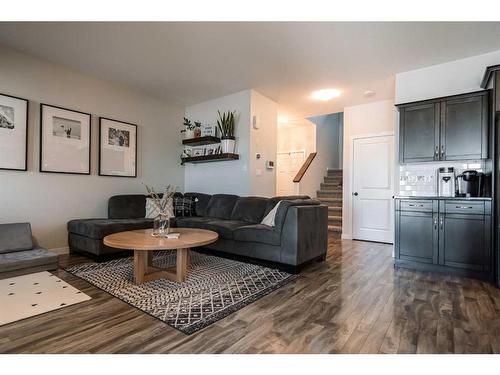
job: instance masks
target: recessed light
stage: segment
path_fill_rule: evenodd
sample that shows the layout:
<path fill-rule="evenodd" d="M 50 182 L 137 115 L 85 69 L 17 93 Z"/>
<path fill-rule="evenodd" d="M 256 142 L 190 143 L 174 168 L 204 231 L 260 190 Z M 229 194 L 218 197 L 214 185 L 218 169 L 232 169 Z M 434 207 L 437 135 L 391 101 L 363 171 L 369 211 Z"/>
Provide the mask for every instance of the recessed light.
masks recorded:
<path fill-rule="evenodd" d="M 327 101 L 332 99 L 341 95 L 341 91 L 337 89 L 323 89 L 312 92 L 311 97 L 316 100 Z"/>
<path fill-rule="evenodd" d="M 363 94 L 364 97 L 371 97 L 375 95 L 376 93 L 375 91 L 371 90 L 366 90 Z"/>

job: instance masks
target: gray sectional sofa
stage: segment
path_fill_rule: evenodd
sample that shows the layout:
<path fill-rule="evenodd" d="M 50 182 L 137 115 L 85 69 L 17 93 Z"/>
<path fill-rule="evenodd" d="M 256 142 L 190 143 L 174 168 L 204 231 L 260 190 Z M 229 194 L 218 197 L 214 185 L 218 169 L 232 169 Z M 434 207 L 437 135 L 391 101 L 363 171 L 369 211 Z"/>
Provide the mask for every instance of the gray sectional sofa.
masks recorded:
<path fill-rule="evenodd" d="M 184 197 L 196 202 L 193 216 L 177 217 L 171 221 L 174 227 L 200 228 L 216 231 L 219 235 L 218 241 L 205 247 L 204 250 L 220 255 L 273 264 L 292 272 L 298 272 L 301 266 L 314 259 L 324 259 L 327 249 L 327 230 L 328 212 L 327 207 L 306 196 L 294 196 L 269 198 L 257 197 L 242 197 L 226 194 L 211 195 L 199 193 L 185 193 Z M 152 219 L 144 219 L 146 195 L 113 196 L 108 203 L 108 219 L 93 219 L 73 220 L 68 223 L 69 241 L 70 250 L 100 257 L 118 251 L 104 245 L 101 240 L 109 234 L 126 230 L 152 228 Z M 277 209 L 274 228 L 260 223 L 262 219 L 270 212 L 279 201 L 283 201 Z"/>
<path fill-rule="evenodd" d="M 33 242 L 30 223 L 10 223 L 8 224 L 0 224 L 0 279 L 8 278 L 41 271 L 56 270 L 58 267 L 58 255 L 47 250 L 37 246 Z"/>

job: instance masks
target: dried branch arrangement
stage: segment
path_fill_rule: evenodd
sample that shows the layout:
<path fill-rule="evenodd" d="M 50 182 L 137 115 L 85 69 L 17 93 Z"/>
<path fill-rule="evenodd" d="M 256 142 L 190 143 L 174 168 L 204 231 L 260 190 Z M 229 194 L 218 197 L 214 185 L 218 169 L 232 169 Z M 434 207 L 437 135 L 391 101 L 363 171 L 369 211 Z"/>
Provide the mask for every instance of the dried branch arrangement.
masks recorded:
<path fill-rule="evenodd" d="M 168 185 L 164 190 L 161 199 L 159 194 L 155 192 L 154 188 L 147 185 L 145 185 L 148 195 L 152 198 L 155 205 L 160 212 L 164 213 L 169 208 L 171 208 L 173 197 L 176 191 L 176 187 L 172 185 Z"/>

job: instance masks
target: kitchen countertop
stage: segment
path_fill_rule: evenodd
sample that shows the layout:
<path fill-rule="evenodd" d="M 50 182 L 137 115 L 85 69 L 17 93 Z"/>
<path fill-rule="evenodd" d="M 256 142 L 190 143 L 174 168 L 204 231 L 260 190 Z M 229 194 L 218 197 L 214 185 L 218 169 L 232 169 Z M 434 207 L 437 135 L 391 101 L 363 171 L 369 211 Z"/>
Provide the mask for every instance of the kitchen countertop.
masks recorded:
<path fill-rule="evenodd" d="M 493 199 L 490 197 L 451 197 L 429 196 L 394 196 L 394 199 L 398 199 L 425 200 L 457 200 L 467 200 L 471 201 L 475 200 L 480 201 L 490 201 Z"/>

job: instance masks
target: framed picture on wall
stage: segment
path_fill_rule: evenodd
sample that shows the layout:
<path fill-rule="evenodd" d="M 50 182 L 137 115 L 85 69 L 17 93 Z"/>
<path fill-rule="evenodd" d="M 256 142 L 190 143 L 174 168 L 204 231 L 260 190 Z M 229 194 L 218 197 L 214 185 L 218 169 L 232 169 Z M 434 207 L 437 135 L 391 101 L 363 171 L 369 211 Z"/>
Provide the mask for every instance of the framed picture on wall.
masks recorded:
<path fill-rule="evenodd" d="M 27 147 L 28 113 L 28 108 L 29 104 L 28 100 L 4 94 L 0 94 L 0 169 L 27 171 Z"/>
<path fill-rule="evenodd" d="M 29 103 L 27 99 L 17 97 L 4 94 L 0 94 L 0 169 L 27 171 L 28 111 Z"/>
<path fill-rule="evenodd" d="M 100 117 L 99 122 L 99 176 L 126 177 L 137 177 L 137 125 L 121 121 Z"/>
<path fill-rule="evenodd" d="M 91 132 L 91 115 L 87 113 L 45 104 L 40 104 L 40 172 L 79 174 L 90 175 Z"/>

